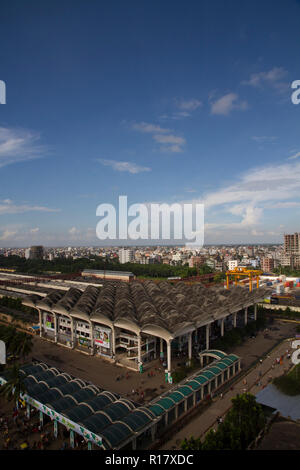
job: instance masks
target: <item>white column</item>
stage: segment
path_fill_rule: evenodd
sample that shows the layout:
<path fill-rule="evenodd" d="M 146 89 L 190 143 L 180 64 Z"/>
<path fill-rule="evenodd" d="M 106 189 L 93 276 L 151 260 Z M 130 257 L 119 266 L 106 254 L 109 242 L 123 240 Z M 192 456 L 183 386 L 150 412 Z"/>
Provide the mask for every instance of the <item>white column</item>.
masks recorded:
<path fill-rule="evenodd" d="M 206 325 L 206 348 L 207 350 L 209 349 L 209 345 L 210 329 L 210 324 Z"/>
<path fill-rule="evenodd" d="M 257 320 L 257 304 L 255 304 L 254 307 L 254 320 Z"/>
<path fill-rule="evenodd" d="M 54 312 L 54 340 L 56 344 L 57 342 L 57 316 Z"/>
<path fill-rule="evenodd" d="M 114 359 L 115 357 L 116 348 L 115 345 L 115 329 L 112 325 L 111 331 L 112 331 L 111 339 L 112 343 L 112 353 Z"/>
<path fill-rule="evenodd" d="M 171 363 L 171 342 L 169 339 L 167 342 L 167 368 L 169 373 L 171 373 L 171 366 L 172 368 Z"/>
<path fill-rule="evenodd" d="M 232 314 L 233 318 L 233 327 L 236 328 L 237 322 L 237 313 L 236 312 Z"/>
<path fill-rule="evenodd" d="M 154 341 L 154 359 L 156 359 L 157 355 L 157 339 L 155 336 Z"/>
<path fill-rule="evenodd" d="M 94 353 L 94 326 L 91 322 L 90 325 L 90 331 L 91 347 L 91 353 L 89 354 L 93 355 Z"/>
<path fill-rule="evenodd" d="M 73 349 L 75 345 L 74 336 L 74 329 L 76 324 L 73 319 L 72 317 L 71 320 L 71 348 Z"/>
<path fill-rule="evenodd" d="M 224 335 L 224 319 L 225 318 L 221 319 L 221 337 L 225 336 Z"/>
<path fill-rule="evenodd" d="M 39 334 L 41 338 L 42 336 L 42 326 L 43 328 L 42 321 L 42 313 L 40 309 L 38 309 L 39 319 L 40 330 Z"/>
<path fill-rule="evenodd" d="M 192 333 L 191 331 L 188 335 L 188 357 L 190 361 L 192 358 Z"/>
<path fill-rule="evenodd" d="M 244 315 L 244 319 L 245 325 L 247 325 L 248 315 L 248 307 L 246 307 L 245 310 Z"/>
<path fill-rule="evenodd" d="M 160 338 L 160 353 L 163 353 L 163 340 L 164 339 Z M 162 357 L 162 354 L 160 354 L 160 357 Z"/>
<path fill-rule="evenodd" d="M 141 355 L 141 338 L 140 334 L 137 335 L 138 343 L 138 365 L 140 366 L 142 362 Z"/>

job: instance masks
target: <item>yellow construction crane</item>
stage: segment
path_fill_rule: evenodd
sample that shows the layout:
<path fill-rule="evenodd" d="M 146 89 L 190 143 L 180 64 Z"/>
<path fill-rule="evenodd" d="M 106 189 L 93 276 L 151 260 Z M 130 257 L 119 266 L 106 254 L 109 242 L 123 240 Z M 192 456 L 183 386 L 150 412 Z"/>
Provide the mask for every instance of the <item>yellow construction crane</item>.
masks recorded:
<path fill-rule="evenodd" d="M 243 267 L 237 267 L 232 270 L 228 270 L 226 273 L 226 288 L 229 289 L 229 284 L 230 276 L 233 276 L 234 278 L 235 285 L 239 285 L 238 284 L 240 277 L 245 277 L 243 276 L 249 277 L 249 291 L 251 292 L 253 287 L 252 284 L 253 279 L 256 278 L 257 286 L 258 289 L 259 285 L 259 276 L 263 274 L 263 271 L 259 270 L 250 269 Z"/>

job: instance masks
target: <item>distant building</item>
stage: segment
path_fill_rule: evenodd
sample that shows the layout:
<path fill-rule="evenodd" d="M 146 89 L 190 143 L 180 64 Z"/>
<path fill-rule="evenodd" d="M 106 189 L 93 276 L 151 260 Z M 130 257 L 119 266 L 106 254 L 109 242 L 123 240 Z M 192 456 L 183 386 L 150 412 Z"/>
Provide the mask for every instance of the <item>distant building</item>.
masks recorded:
<path fill-rule="evenodd" d="M 29 250 L 29 259 L 43 259 L 44 255 L 44 250 L 43 246 L 31 246 Z"/>
<path fill-rule="evenodd" d="M 279 258 L 280 265 L 283 267 L 293 267 L 293 257 L 290 255 L 283 253 L 282 253 Z"/>
<path fill-rule="evenodd" d="M 266 257 L 262 259 L 262 261 L 261 266 L 263 271 L 266 272 L 272 272 L 274 269 L 274 260 L 275 259 Z"/>
<path fill-rule="evenodd" d="M 284 235 L 284 250 L 285 254 L 290 255 L 300 255 L 300 234 L 299 232 L 291 235 Z"/>
<path fill-rule="evenodd" d="M 229 260 L 228 262 L 228 266 L 229 270 L 231 270 L 235 269 L 238 265 L 239 261 L 237 260 Z"/>
<path fill-rule="evenodd" d="M 128 263 L 133 262 L 134 258 L 134 251 L 131 249 L 120 249 L 119 252 L 119 260 L 120 264 Z"/>

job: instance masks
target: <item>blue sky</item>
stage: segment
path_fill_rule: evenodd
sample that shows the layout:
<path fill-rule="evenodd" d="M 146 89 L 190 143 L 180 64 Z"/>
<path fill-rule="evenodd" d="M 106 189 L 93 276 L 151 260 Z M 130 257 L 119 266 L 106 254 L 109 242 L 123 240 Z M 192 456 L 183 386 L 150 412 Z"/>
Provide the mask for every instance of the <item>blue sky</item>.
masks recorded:
<path fill-rule="evenodd" d="M 299 29 L 300 2 L 295 0 L 283 2 L 265 1 L 143 1 L 47 0 L 41 1 L 2 0 L 1 7 L 0 52 L 0 79 L 6 83 L 6 104 L 0 107 L 0 246 L 27 246 L 39 242 L 46 246 L 102 244 L 95 236 L 97 206 L 103 202 L 117 205 L 118 195 L 127 195 L 129 203 L 158 202 L 168 203 L 197 201 L 205 203 L 205 243 L 242 243 L 281 242 L 283 233 L 299 231 L 300 197 L 300 107 L 291 102 L 291 83 L 300 78 L 299 55 L 300 34 Z"/>

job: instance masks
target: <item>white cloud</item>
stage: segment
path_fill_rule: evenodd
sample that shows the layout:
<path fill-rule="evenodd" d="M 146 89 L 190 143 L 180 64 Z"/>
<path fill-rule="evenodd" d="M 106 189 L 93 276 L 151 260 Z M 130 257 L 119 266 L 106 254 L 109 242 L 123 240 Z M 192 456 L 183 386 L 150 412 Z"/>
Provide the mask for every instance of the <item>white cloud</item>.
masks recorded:
<path fill-rule="evenodd" d="M 182 145 L 186 142 L 184 138 L 173 135 L 154 135 L 153 138 L 156 142 L 164 144 L 175 144 Z"/>
<path fill-rule="evenodd" d="M 161 144 L 160 149 L 163 152 L 170 152 L 175 153 L 183 151 L 182 147 L 186 142 L 184 138 L 177 136 L 173 134 L 170 134 L 171 130 L 169 129 L 163 128 L 159 126 L 143 122 L 138 124 L 134 124 L 133 127 L 134 129 L 144 133 L 148 133 L 152 134 L 153 140 L 158 143 Z M 142 171 L 150 171 L 150 169 L 145 169 Z"/>
<path fill-rule="evenodd" d="M 169 134 L 171 135 L 154 135 L 153 138 L 155 141 L 161 144 L 160 149 L 161 151 L 166 152 L 178 153 L 183 151 L 183 146 L 186 142 L 184 138 Z"/>
<path fill-rule="evenodd" d="M 265 232 L 265 212 L 270 210 L 289 209 L 296 209 L 300 207 L 300 162 L 293 162 L 284 164 L 270 165 L 251 169 L 246 173 L 240 176 L 237 182 L 231 185 L 226 186 L 216 191 L 210 192 L 205 195 L 202 201 L 204 205 L 207 216 L 219 217 L 217 223 L 206 223 L 206 229 L 209 235 L 218 229 L 220 230 L 219 235 L 221 238 L 224 231 L 224 236 L 240 237 L 253 235 L 257 236 L 270 235 L 279 237 L 282 235 L 269 228 L 269 232 Z M 240 218 L 239 221 L 232 220 L 232 216 Z M 284 227 L 277 225 L 281 230 Z M 228 214 L 230 214 L 230 219 L 228 222 Z M 212 214 L 212 208 L 214 208 L 214 214 Z M 263 233 L 260 227 L 264 227 Z"/>
<path fill-rule="evenodd" d="M 200 101 L 196 99 L 193 99 L 189 100 L 179 100 L 181 101 L 176 100 L 177 107 L 182 110 L 187 111 L 193 111 L 202 106 L 203 103 Z"/>
<path fill-rule="evenodd" d="M 273 136 L 253 136 L 252 139 L 253 140 L 259 143 L 271 143 L 277 140 L 277 137 Z"/>
<path fill-rule="evenodd" d="M 118 161 L 112 160 L 100 159 L 98 160 L 102 165 L 107 166 L 111 166 L 115 171 L 124 172 L 128 172 L 132 174 L 136 174 L 142 172 L 147 172 L 151 171 L 151 168 L 140 166 L 136 164 L 131 162 Z"/>
<path fill-rule="evenodd" d="M 280 93 L 281 93 L 289 89 L 289 84 L 281 80 L 289 73 L 282 67 L 275 67 L 270 70 L 265 72 L 252 73 L 249 80 L 242 81 L 242 84 L 258 88 L 259 87 L 265 87 L 263 86 L 271 87 Z"/>
<path fill-rule="evenodd" d="M 3 127 L 0 127 L 0 167 L 19 162 L 30 160 L 41 157 L 45 152 L 45 148 L 39 144 L 40 136 L 36 133 L 21 129 L 11 129 Z"/>
<path fill-rule="evenodd" d="M 22 204 L 18 205 L 13 203 L 14 202 L 9 199 L 5 199 L 1 201 L 0 202 L 0 215 L 9 214 L 14 214 L 34 211 L 43 212 L 58 212 L 61 210 L 59 209 L 53 209 L 43 206 L 34 205 Z"/>
<path fill-rule="evenodd" d="M 163 128 L 158 125 L 151 124 L 143 122 L 139 123 L 134 123 L 132 126 L 133 129 L 140 132 L 145 133 L 167 133 L 172 132 L 170 131 L 172 130 Z"/>
<path fill-rule="evenodd" d="M 1 237 L 0 235 L 0 240 L 5 241 L 13 239 L 17 232 L 15 231 L 4 230 L 2 233 Z"/>
<path fill-rule="evenodd" d="M 300 152 L 298 152 L 294 154 L 287 159 L 289 160 L 294 160 L 300 157 Z"/>
<path fill-rule="evenodd" d="M 236 109 L 243 110 L 247 109 L 248 106 L 246 101 L 238 101 L 238 95 L 234 93 L 229 93 L 215 101 L 211 103 L 211 114 L 218 115 L 229 115 L 232 110 Z"/>

